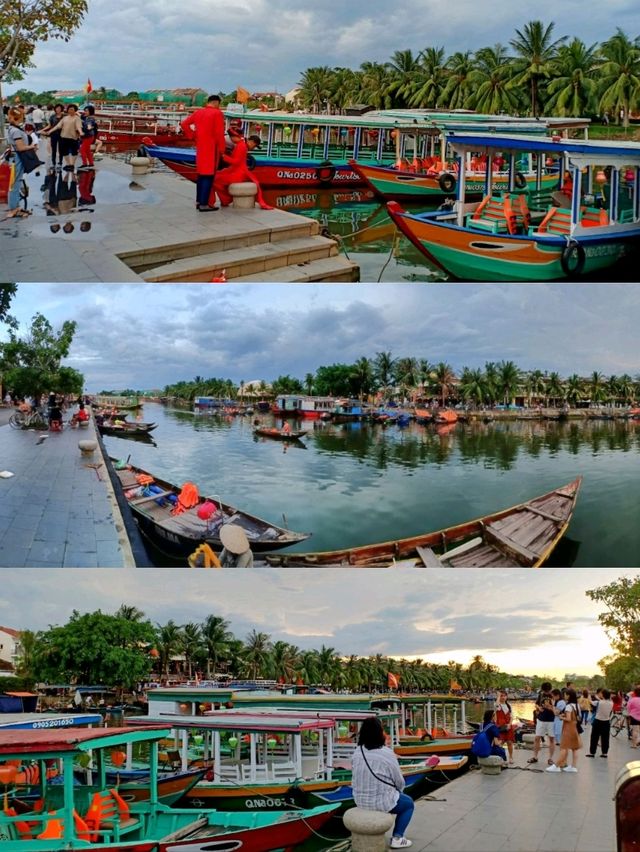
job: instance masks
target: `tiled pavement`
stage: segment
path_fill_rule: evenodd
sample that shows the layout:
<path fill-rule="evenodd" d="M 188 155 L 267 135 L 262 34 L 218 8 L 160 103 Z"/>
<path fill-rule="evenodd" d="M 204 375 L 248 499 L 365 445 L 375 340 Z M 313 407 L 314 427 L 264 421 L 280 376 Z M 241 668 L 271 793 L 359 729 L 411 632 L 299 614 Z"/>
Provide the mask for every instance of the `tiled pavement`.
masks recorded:
<path fill-rule="evenodd" d="M 486 776 L 475 769 L 433 794 L 440 801 L 419 801 L 407 833 L 416 852 L 494 852 L 501 849 L 516 852 L 613 852 L 616 848 L 614 790 L 616 775 L 626 763 L 636 759 L 637 752 L 630 749 L 624 732 L 616 739 L 612 740 L 609 759 L 586 759 L 584 748 L 580 751 L 577 774 L 523 770 L 532 751 L 522 749 L 515 752 L 516 768 L 505 770 L 498 776 Z M 546 751 L 542 750 L 537 768 L 544 770 L 546 763 Z M 581 739 L 587 746 L 590 730 L 588 726 Z"/>
<path fill-rule="evenodd" d="M 89 459 L 82 456 L 78 448 L 78 440 L 95 438 L 93 424 L 81 430 L 66 428 L 60 433 L 15 430 L 8 425 L 0 425 L 0 470 L 10 470 L 15 476 L 5 479 L 0 477 L 0 567 L 120 567 L 134 565 L 130 546 L 99 448 Z M 39 444 L 41 435 L 48 436 Z"/>

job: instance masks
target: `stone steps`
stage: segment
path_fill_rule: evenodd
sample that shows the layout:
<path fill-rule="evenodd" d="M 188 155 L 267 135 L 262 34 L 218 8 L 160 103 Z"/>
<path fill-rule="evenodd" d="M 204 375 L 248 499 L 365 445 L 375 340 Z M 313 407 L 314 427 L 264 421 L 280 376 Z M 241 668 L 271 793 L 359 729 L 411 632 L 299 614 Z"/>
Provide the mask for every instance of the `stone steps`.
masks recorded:
<path fill-rule="evenodd" d="M 144 280 L 150 282 L 209 282 L 224 269 L 226 280 L 244 279 L 248 276 L 256 276 L 255 280 L 263 280 L 266 273 L 276 270 L 282 270 L 279 274 L 279 281 L 287 267 L 294 267 L 337 256 L 338 251 L 335 241 L 318 236 L 305 236 L 271 242 L 264 242 L 239 248 L 207 252 L 177 259 L 146 270 L 140 274 Z"/>
<path fill-rule="evenodd" d="M 301 264 L 274 269 L 269 271 L 240 277 L 234 280 L 243 282 L 266 283 L 309 283 L 326 281 L 337 282 L 354 282 L 359 281 L 359 267 L 343 255 L 337 255 L 332 257 Z"/>

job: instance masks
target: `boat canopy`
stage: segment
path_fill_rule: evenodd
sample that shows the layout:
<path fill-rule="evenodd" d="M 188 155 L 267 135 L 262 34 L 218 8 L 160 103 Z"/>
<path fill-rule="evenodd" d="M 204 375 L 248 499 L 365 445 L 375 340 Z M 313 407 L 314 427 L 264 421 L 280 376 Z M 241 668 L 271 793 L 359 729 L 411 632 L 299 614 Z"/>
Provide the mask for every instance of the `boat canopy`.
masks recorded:
<path fill-rule="evenodd" d="M 78 728 L 37 730 L 11 729 L 0 730 L 0 756 L 5 757 L 27 755 L 34 757 L 40 755 L 47 757 L 57 754 L 80 752 L 115 747 L 120 747 L 129 743 L 145 741 L 156 741 L 169 735 L 170 730 L 165 722 L 142 731 L 135 730 L 128 727 L 92 729 Z"/>
<path fill-rule="evenodd" d="M 0 715 L 0 729 L 28 729 L 35 730 L 42 729 L 63 728 L 86 725 L 101 724 L 103 720 L 100 713 L 80 713 L 62 714 L 30 713 L 9 713 Z"/>
<path fill-rule="evenodd" d="M 176 728 L 193 728 L 226 731 L 241 731 L 247 733 L 269 732 L 287 734 L 293 734 L 332 728 L 334 723 L 331 718 L 310 717 L 296 714 L 287 715 L 271 712 L 246 713 L 230 710 L 207 713 L 202 716 L 185 716 L 133 717 L 127 721 L 133 727 L 143 727 L 164 724 Z"/>
<path fill-rule="evenodd" d="M 525 135 L 461 133 L 448 132 L 446 137 L 449 144 L 456 153 L 477 153 L 483 150 L 506 152 L 540 152 L 552 155 L 570 157 L 573 161 L 580 156 L 590 163 L 620 163 L 626 165 L 636 160 L 640 165 L 640 143 L 583 140 L 560 137 L 544 137 Z"/>

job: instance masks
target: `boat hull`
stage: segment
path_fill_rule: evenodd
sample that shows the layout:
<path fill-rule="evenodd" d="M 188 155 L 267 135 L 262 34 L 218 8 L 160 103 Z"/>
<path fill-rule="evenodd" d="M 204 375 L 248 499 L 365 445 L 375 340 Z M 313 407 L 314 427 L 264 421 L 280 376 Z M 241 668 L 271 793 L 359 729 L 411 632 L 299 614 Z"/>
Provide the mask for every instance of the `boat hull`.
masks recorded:
<path fill-rule="evenodd" d="M 364 181 L 347 161 L 336 161 L 329 167 L 325 166 L 322 159 L 284 160 L 260 156 L 255 158 L 255 166 L 251 171 L 263 189 L 276 189 L 285 187 L 318 189 L 362 186 Z M 195 182 L 197 177 L 195 166 L 195 150 L 187 148 L 183 149 L 158 145 L 146 145 L 148 155 L 160 160 L 168 167 L 183 177 Z"/>
<path fill-rule="evenodd" d="M 368 165 L 356 162 L 351 164 L 364 183 L 380 198 L 422 201 L 456 195 L 456 187 L 444 189 L 438 176 L 401 170 L 391 167 Z M 467 174 L 465 182 L 465 196 L 478 196 L 483 194 L 485 190 L 484 175 L 473 175 Z M 558 183 L 558 175 L 542 175 L 541 189 L 550 191 L 556 188 Z M 508 177 L 501 178 L 494 175 L 493 185 L 494 191 L 506 191 L 508 187 Z M 528 190 L 536 188 L 536 175 L 523 175 Z"/>
<path fill-rule="evenodd" d="M 438 214 L 411 215 L 402 210 L 396 203 L 390 202 L 387 208 L 395 224 L 421 252 L 426 257 L 448 274 L 459 280 L 521 282 L 567 280 L 578 276 L 565 268 L 563 254 L 567 248 L 567 238 L 561 235 L 550 236 L 495 234 L 472 231 L 437 218 Z M 638 240 L 640 231 L 636 230 L 613 235 L 580 236 L 580 243 L 584 252 L 584 260 L 580 276 L 596 273 L 609 267 L 626 255 L 632 242 Z"/>

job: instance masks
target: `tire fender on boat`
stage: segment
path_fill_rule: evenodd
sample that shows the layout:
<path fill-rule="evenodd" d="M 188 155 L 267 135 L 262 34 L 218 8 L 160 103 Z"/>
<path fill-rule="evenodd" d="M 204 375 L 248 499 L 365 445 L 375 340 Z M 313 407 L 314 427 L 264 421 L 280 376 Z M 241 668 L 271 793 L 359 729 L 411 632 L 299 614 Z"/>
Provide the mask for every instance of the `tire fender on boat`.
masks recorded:
<path fill-rule="evenodd" d="M 567 278 L 572 278 L 580 275 L 583 270 L 586 258 L 585 250 L 582 244 L 576 240 L 569 240 L 562 252 L 560 260 L 562 269 Z"/>
<path fill-rule="evenodd" d="M 329 160 L 323 160 L 318 166 L 316 170 L 316 178 L 322 186 L 329 186 L 335 177 L 336 171 L 335 165 Z"/>
<path fill-rule="evenodd" d="M 438 183 L 443 192 L 447 193 L 451 193 L 455 191 L 457 184 L 455 176 L 449 173 L 445 172 L 439 176 Z"/>
<path fill-rule="evenodd" d="M 526 177 L 520 172 L 516 172 L 514 179 L 514 184 L 516 188 L 520 189 L 524 189 L 527 185 Z"/>

